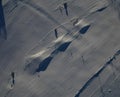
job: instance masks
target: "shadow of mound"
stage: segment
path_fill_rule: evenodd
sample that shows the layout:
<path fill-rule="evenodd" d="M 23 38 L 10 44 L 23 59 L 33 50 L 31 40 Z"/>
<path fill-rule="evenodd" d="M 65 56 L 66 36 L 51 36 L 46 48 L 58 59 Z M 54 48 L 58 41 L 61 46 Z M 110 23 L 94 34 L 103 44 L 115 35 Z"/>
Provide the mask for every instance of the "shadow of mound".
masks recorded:
<path fill-rule="evenodd" d="M 4 14 L 2 4 L 2 0 L 0 0 L 0 36 L 1 36 L 6 40 L 7 39 L 7 35 L 5 22 Z"/>
<path fill-rule="evenodd" d="M 49 65 L 53 58 L 53 57 L 50 56 L 48 57 L 42 61 L 39 65 L 39 67 L 34 71 L 37 72 L 45 71 Z"/>
<path fill-rule="evenodd" d="M 55 56 L 56 55 L 60 52 L 63 52 L 67 49 L 71 42 L 68 42 L 61 44 L 57 49 L 52 52 L 50 56 L 44 59 L 39 65 L 39 67 L 35 70 L 35 74 L 37 72 L 45 71 L 48 67 L 50 63 Z"/>
<path fill-rule="evenodd" d="M 63 52 L 67 49 L 71 42 L 71 41 L 63 43 L 62 44 L 58 46 L 58 48 L 53 51 L 50 55 L 43 59 L 40 58 L 40 57 L 32 59 L 29 59 L 31 60 L 26 63 L 27 64 L 24 70 L 30 73 L 30 74 L 34 74 L 38 72 L 45 71 L 48 67 L 50 64 L 52 60 L 59 52 Z"/>
<path fill-rule="evenodd" d="M 79 33 L 81 34 L 85 34 L 88 30 L 90 27 L 90 25 L 88 25 L 80 29 Z"/>
<path fill-rule="evenodd" d="M 63 52 L 67 49 L 71 42 L 68 42 L 61 44 L 57 49 L 52 52 L 50 56 L 44 59 L 39 65 L 39 67 L 34 71 L 37 72 L 45 71 L 48 67 L 50 63 L 55 56 L 56 55 L 60 52 Z"/>
<path fill-rule="evenodd" d="M 53 58 L 53 57 L 50 56 L 42 60 L 38 58 L 33 59 L 32 61 L 25 66 L 24 70 L 31 74 L 34 74 L 38 72 L 45 71 L 49 65 Z"/>
<path fill-rule="evenodd" d="M 71 43 L 72 42 L 66 42 L 62 44 L 55 50 L 62 52 L 64 52 L 68 47 Z"/>

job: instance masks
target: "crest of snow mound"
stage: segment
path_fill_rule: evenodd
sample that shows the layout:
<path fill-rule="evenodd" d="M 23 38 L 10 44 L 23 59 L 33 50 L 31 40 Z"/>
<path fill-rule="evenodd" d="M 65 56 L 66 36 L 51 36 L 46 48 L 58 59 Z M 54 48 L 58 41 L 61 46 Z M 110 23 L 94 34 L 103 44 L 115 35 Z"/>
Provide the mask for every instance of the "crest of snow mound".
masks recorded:
<path fill-rule="evenodd" d="M 91 25 L 87 20 L 83 19 L 79 20 L 75 23 L 75 26 L 79 26 L 80 28 L 79 33 L 81 34 L 85 34 Z"/>
<path fill-rule="evenodd" d="M 50 54 L 49 50 L 45 49 L 46 50 L 43 50 L 34 54 L 27 57 L 26 56 L 25 62 L 25 66 L 24 70 L 31 74 L 34 74 L 36 69 L 38 68 L 40 63 L 45 59 L 50 56 Z"/>
<path fill-rule="evenodd" d="M 71 36 L 67 35 L 63 35 L 61 36 L 52 42 L 54 43 L 54 44 L 66 42 L 72 41 L 73 39 Z"/>
<path fill-rule="evenodd" d="M 72 38 L 71 37 L 66 35 L 66 36 L 64 35 L 60 37 L 54 41 L 53 40 L 52 46 L 51 48 L 47 48 L 47 47 L 42 50 L 41 51 L 31 55 L 27 57 L 26 56 L 26 61 L 25 65 L 26 65 L 24 70 L 31 74 L 34 74 L 38 72 L 45 71 L 54 57 L 60 52 L 64 52 L 68 47 L 72 41 L 74 39 Z"/>

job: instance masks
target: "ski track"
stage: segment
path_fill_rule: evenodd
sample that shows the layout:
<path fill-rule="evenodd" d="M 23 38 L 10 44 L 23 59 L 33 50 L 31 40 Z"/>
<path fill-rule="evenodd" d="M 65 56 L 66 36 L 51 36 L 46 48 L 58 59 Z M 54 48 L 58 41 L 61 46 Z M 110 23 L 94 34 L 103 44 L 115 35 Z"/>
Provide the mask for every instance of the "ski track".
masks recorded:
<path fill-rule="evenodd" d="M 81 93 L 84 91 L 86 90 L 84 89 L 88 89 L 87 88 L 93 81 L 94 80 L 102 73 L 107 66 L 112 65 L 110 64 L 114 61 L 113 60 L 117 59 L 115 58 L 120 55 L 120 50 L 118 50 L 109 61 L 108 61 L 95 73 L 83 86 L 79 91 L 74 97 L 80 97 Z"/>

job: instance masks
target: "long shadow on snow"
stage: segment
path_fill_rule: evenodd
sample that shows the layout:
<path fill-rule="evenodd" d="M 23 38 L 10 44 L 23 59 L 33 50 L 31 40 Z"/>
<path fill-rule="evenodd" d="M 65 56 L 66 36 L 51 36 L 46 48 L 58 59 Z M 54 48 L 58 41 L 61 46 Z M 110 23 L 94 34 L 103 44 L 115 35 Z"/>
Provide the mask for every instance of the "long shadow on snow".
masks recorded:
<path fill-rule="evenodd" d="M 71 43 L 72 42 L 66 42 L 62 44 L 55 50 L 62 52 L 64 52 L 68 47 Z"/>
<path fill-rule="evenodd" d="M 90 25 L 88 25 L 80 29 L 79 33 L 81 34 L 85 34 L 88 30 L 90 27 Z"/>
<path fill-rule="evenodd" d="M 43 60 L 39 65 L 39 67 L 34 71 L 37 72 L 45 71 L 48 67 L 50 63 L 55 56 L 56 55 L 61 51 L 63 52 L 64 51 L 67 49 L 71 42 L 67 42 L 62 44 L 57 48 L 57 49 L 52 52 L 50 56 Z"/>
<path fill-rule="evenodd" d="M 48 57 L 42 61 L 39 65 L 39 67 L 34 71 L 37 72 L 45 71 L 49 65 L 53 58 L 54 57 L 49 56 L 51 57 Z"/>
<path fill-rule="evenodd" d="M 7 35 L 5 22 L 4 14 L 2 4 L 2 0 L 0 0 L 0 35 L 4 37 L 3 38 L 7 39 Z"/>

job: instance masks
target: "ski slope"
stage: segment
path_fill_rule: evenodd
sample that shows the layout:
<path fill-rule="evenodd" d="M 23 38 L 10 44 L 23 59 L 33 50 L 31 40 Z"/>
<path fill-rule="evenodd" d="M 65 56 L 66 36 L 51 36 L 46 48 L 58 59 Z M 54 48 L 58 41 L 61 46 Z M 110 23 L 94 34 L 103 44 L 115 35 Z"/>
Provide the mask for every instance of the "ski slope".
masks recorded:
<path fill-rule="evenodd" d="M 5 18 L 7 33 L 7 40 L 4 40 L 4 38 L 0 37 L 0 97 L 114 97 L 112 96 L 119 97 L 120 93 L 119 92 L 120 67 L 119 63 L 120 53 L 120 32 L 120 28 L 119 11 L 117 3 L 113 0 L 49 0 L 4 0 L 3 5 Z"/>

